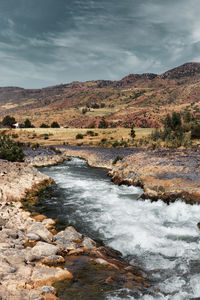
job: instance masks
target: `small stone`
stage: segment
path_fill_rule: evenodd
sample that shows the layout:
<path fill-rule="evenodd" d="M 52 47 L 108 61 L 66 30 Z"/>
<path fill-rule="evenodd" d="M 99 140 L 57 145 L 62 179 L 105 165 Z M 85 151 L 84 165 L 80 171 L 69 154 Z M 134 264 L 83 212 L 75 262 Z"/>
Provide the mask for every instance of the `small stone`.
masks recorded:
<path fill-rule="evenodd" d="M 46 257 L 40 262 L 44 264 L 50 264 L 48 265 L 55 264 L 64 263 L 65 261 L 65 260 L 62 256 L 58 255 L 53 255 Z"/>
<path fill-rule="evenodd" d="M 46 294 L 49 293 L 55 293 L 55 288 L 51 286 L 43 286 L 40 288 L 38 289 L 40 290 L 44 293 Z"/>

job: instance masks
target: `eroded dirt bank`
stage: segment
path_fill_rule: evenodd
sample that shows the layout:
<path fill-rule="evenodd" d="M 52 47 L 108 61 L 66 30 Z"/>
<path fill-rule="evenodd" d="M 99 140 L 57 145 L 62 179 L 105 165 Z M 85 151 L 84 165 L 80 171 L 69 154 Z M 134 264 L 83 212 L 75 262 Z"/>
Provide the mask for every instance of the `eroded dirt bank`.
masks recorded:
<path fill-rule="evenodd" d="M 33 165 L 41 166 L 55 164 L 67 159 L 66 153 L 58 154 L 50 152 L 44 149 L 35 151 L 27 151 L 26 163 L 12 163 L 0 160 L 0 260 L 1 264 L 0 269 L 0 295 L 1 299 L 11 300 L 44 299 L 57 299 L 56 294 L 56 288 L 60 286 L 59 284 L 52 286 L 55 282 L 63 282 L 64 286 L 69 286 L 69 290 L 74 296 L 83 289 L 75 286 L 79 275 L 77 275 L 77 266 L 82 266 L 81 273 L 86 269 L 87 274 L 98 274 L 98 278 L 101 278 L 100 282 L 94 286 L 94 292 L 97 298 L 102 286 L 109 290 L 121 287 L 133 289 L 138 291 L 148 289 L 149 286 L 143 277 L 140 271 L 124 262 L 120 257 L 120 254 L 108 248 L 99 245 L 94 241 L 77 232 L 73 227 L 69 226 L 59 233 L 55 229 L 55 221 L 42 215 L 33 216 L 23 208 L 22 203 L 37 200 L 38 192 L 54 182 L 52 179 L 36 170 Z M 102 162 L 102 167 L 105 167 Z"/>
<path fill-rule="evenodd" d="M 109 149 L 91 148 L 65 147 L 59 148 L 66 156 L 73 156 L 83 158 L 87 160 L 90 166 L 106 168 L 110 170 L 109 175 L 116 184 L 120 184 L 124 183 L 128 184 L 141 186 L 144 190 L 143 198 L 149 198 L 153 200 L 161 199 L 167 202 L 174 201 L 179 198 L 183 199 L 186 202 L 191 204 L 200 202 L 200 149 L 180 150 L 161 150 L 153 151 L 138 149 Z M 114 166 L 112 161 L 118 156 L 123 157 L 123 160 L 119 160 Z"/>

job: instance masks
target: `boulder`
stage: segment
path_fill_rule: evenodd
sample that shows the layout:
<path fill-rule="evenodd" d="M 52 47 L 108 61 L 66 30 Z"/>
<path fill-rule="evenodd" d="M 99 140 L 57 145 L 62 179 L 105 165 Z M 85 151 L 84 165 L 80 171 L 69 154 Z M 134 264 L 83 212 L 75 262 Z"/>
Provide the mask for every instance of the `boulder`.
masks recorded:
<path fill-rule="evenodd" d="M 52 233 L 47 230 L 42 224 L 43 223 L 37 222 L 34 223 L 27 227 L 27 232 L 28 236 L 29 234 L 33 235 L 34 234 L 39 236 L 41 240 L 47 242 L 51 242 L 53 238 L 53 237 Z"/>
<path fill-rule="evenodd" d="M 31 254 L 37 259 L 42 259 L 42 258 L 50 256 L 55 255 L 58 253 L 59 249 L 59 247 L 54 245 L 43 242 L 38 242 L 31 250 Z"/>
<path fill-rule="evenodd" d="M 72 226 L 70 226 L 65 229 L 65 230 L 60 232 L 56 235 L 54 236 L 54 240 L 56 244 L 60 246 L 66 251 L 75 249 L 79 247 L 82 240 L 82 234 L 78 233 Z"/>

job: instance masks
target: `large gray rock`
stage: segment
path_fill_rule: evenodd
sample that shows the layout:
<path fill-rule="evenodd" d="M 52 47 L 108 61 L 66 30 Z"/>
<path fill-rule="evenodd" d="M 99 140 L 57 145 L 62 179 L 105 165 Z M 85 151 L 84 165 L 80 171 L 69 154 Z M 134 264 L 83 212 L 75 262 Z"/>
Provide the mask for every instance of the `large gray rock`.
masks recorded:
<path fill-rule="evenodd" d="M 82 240 L 82 234 L 78 233 L 75 229 L 74 227 L 70 226 L 65 229 L 65 230 L 60 232 L 56 235 L 54 237 L 55 240 L 68 240 L 73 241 Z"/>
<path fill-rule="evenodd" d="M 50 256 L 55 255 L 59 252 L 59 247 L 54 245 L 43 242 L 38 242 L 36 246 L 34 246 L 31 250 L 31 254 L 37 259 L 42 259 L 42 258 Z"/>
<path fill-rule="evenodd" d="M 78 233 L 74 228 L 75 227 L 70 226 L 65 229 L 66 230 L 59 232 L 56 236 L 55 234 L 54 239 L 55 243 L 61 247 L 66 251 L 75 249 L 79 247 L 79 243 L 81 243 L 82 239 L 82 234 Z"/>
<path fill-rule="evenodd" d="M 53 235 L 41 224 L 43 223 L 37 222 L 34 223 L 27 227 L 27 235 L 33 237 L 33 235 L 35 235 L 39 236 L 41 240 L 47 242 L 51 242 L 53 238 Z"/>

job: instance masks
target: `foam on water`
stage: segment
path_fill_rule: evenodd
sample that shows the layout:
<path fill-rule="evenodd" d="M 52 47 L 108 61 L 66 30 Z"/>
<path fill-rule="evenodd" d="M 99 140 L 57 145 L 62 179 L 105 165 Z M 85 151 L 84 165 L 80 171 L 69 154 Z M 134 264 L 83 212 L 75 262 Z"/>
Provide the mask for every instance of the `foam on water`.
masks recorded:
<path fill-rule="evenodd" d="M 141 188 L 122 186 L 116 186 L 99 170 L 89 168 L 84 161 L 77 159 L 72 159 L 71 161 L 61 165 L 49 168 L 43 168 L 42 172 L 45 172 L 51 176 L 62 190 L 62 201 L 58 204 L 62 206 L 62 212 L 66 214 L 68 222 L 76 226 L 84 228 L 83 233 L 91 233 L 95 236 L 102 239 L 105 244 L 121 252 L 132 264 L 137 265 L 146 271 L 149 275 L 156 288 L 160 289 L 160 294 L 156 296 L 144 295 L 140 298 L 146 300 L 157 299 L 167 299 L 178 300 L 189 299 L 193 297 L 200 297 L 200 276 L 198 275 L 200 264 L 200 244 L 199 231 L 197 224 L 200 220 L 200 206 L 196 205 L 190 206 L 180 201 L 167 205 L 161 201 L 156 202 L 152 202 L 148 200 L 144 201 L 139 198 L 142 192 Z M 107 299 L 111 300 L 126 299 L 135 299 L 133 295 L 126 293 L 126 298 L 120 297 L 121 290 L 118 294 L 108 295 Z M 56 199 L 50 199 L 54 202 Z"/>

